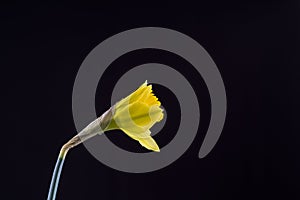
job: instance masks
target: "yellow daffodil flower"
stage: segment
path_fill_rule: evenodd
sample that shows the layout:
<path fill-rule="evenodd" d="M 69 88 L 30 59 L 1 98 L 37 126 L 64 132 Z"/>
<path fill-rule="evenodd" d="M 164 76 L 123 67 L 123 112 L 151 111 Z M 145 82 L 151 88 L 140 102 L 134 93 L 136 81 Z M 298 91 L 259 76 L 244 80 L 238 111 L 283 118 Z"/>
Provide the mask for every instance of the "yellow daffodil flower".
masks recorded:
<path fill-rule="evenodd" d="M 156 123 L 163 119 L 163 111 L 160 107 L 161 104 L 152 92 L 152 85 L 147 85 L 147 81 L 135 91 L 127 97 L 118 102 L 97 119 L 92 122 L 79 133 L 72 138 L 65 144 L 62 146 L 53 174 L 50 186 L 47 200 L 55 200 L 59 180 L 65 158 L 68 151 L 72 148 L 93 137 L 98 134 L 101 134 L 106 131 L 119 129 L 126 133 L 130 137 L 136 140 L 147 149 L 159 152 L 160 151 L 158 146 L 150 134 L 150 128 Z"/>
<path fill-rule="evenodd" d="M 153 94 L 152 85 L 147 85 L 147 81 L 138 88 L 138 89 L 128 96 L 120 101 L 115 105 L 112 119 L 110 123 L 105 130 L 110 130 L 119 129 L 126 133 L 130 137 L 138 141 L 141 145 L 150 150 L 159 152 L 159 148 L 155 141 L 150 134 L 151 133 L 149 129 L 157 122 L 161 121 L 163 117 L 163 111 L 160 107 L 161 103 L 159 102 L 157 97 Z"/>

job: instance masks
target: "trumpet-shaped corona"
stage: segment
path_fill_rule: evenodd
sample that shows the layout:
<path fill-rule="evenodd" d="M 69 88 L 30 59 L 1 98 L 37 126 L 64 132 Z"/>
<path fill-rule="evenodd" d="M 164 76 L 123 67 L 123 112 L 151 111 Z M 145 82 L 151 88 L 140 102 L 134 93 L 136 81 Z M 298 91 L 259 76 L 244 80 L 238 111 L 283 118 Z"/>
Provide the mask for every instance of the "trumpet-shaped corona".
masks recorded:
<path fill-rule="evenodd" d="M 153 93 L 152 89 L 152 85 L 148 85 L 146 80 L 138 89 L 128 96 L 115 104 L 113 116 L 111 122 L 105 130 L 110 130 L 119 129 L 126 133 L 130 137 L 138 141 L 141 145 L 150 150 L 156 151 L 160 151 L 158 146 L 154 139 L 151 136 L 150 128 L 157 122 L 161 121 L 163 118 L 163 109 L 160 108 L 161 103 L 158 99 Z"/>

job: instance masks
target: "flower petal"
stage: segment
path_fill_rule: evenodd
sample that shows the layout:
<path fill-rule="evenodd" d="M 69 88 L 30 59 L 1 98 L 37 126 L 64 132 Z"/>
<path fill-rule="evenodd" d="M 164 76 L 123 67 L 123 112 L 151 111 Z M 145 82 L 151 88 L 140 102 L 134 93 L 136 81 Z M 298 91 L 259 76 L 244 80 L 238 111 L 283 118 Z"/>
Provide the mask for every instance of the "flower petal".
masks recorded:
<path fill-rule="evenodd" d="M 153 94 L 152 89 L 152 85 L 147 85 L 147 81 L 138 88 L 138 89 L 128 96 L 115 104 L 113 118 L 110 125 L 107 128 L 107 130 L 120 129 L 133 139 L 137 140 L 140 144 L 148 149 L 155 151 L 159 151 L 159 147 L 154 140 L 150 135 L 150 129 L 156 122 L 160 121 L 163 117 L 163 111 L 160 107 L 161 103 L 159 102 L 157 97 Z"/>
<path fill-rule="evenodd" d="M 160 151 L 159 147 L 155 141 L 150 135 L 151 134 L 150 130 L 148 130 L 145 132 L 138 134 L 132 134 L 132 133 L 125 130 L 123 130 L 127 135 L 133 139 L 138 141 L 142 146 L 150 150 L 158 152 Z"/>
<path fill-rule="evenodd" d="M 157 144 L 154 139 L 150 136 L 150 137 L 144 139 L 140 139 L 139 142 L 141 145 L 148 149 L 153 151 L 160 152 L 160 150 Z"/>
<path fill-rule="evenodd" d="M 138 100 L 143 92 L 144 92 L 147 87 L 147 81 L 145 81 L 139 88 L 125 98 L 121 99 L 120 101 L 116 103 L 116 109 L 120 109 L 124 107 L 124 106 L 128 106 L 129 104 L 134 102 Z"/>
<path fill-rule="evenodd" d="M 147 81 L 145 81 L 138 89 L 129 96 L 129 104 L 137 101 L 141 98 L 144 93 L 148 90 Z"/>
<path fill-rule="evenodd" d="M 163 118 L 163 109 L 162 109 L 157 105 L 153 105 L 155 106 L 151 106 L 149 112 L 150 117 L 151 121 L 155 123 L 161 121 Z"/>
<path fill-rule="evenodd" d="M 158 102 L 158 98 L 152 93 L 143 101 L 150 106 L 154 105 L 158 105 L 159 107 L 161 104 L 159 100 Z"/>
<path fill-rule="evenodd" d="M 130 118 L 133 120 L 136 125 L 141 126 L 147 126 L 151 121 L 150 115 L 149 114 L 150 108 L 147 104 L 140 102 L 136 102 L 132 104 L 129 107 Z"/>

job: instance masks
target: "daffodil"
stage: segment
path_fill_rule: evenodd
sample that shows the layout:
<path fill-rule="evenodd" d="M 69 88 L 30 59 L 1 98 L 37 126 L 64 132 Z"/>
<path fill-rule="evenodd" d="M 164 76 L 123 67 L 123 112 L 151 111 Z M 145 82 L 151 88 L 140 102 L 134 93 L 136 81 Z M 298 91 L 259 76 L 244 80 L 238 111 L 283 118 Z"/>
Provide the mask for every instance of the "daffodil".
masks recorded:
<path fill-rule="evenodd" d="M 159 148 L 155 141 L 151 136 L 150 128 L 157 122 L 161 121 L 163 117 L 163 111 L 160 107 L 161 104 L 158 99 L 153 93 L 152 89 L 152 85 L 147 85 L 147 81 L 138 88 L 138 89 L 128 96 L 117 103 L 114 108 L 114 113 L 111 121 L 109 125 L 104 130 L 110 130 L 119 129 L 126 133 L 130 137 L 138 141 L 141 145 L 150 150 L 159 152 Z"/>
<path fill-rule="evenodd" d="M 91 123 L 79 133 L 66 143 L 61 149 L 53 174 L 48 195 L 48 200 L 55 200 L 59 180 L 63 164 L 67 153 L 70 149 L 79 144 L 98 134 L 101 134 L 106 131 L 118 129 L 121 130 L 133 139 L 138 141 L 141 145 L 150 150 L 158 152 L 160 151 L 158 146 L 154 139 L 151 136 L 150 128 L 157 122 L 161 121 L 163 118 L 163 111 L 160 107 L 161 104 L 153 93 L 152 89 L 152 85 L 148 85 L 146 81 L 134 92 L 114 105 L 102 115 Z"/>

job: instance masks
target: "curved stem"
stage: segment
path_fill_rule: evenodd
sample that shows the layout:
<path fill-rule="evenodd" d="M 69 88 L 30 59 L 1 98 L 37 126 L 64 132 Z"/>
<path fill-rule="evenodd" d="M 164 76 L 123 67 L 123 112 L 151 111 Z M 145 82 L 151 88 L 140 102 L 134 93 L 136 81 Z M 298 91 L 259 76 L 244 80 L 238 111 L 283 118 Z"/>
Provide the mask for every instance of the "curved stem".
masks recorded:
<path fill-rule="evenodd" d="M 60 176 L 64 162 L 66 154 L 66 151 L 62 151 L 62 149 L 57 160 L 54 171 L 53 172 L 52 178 L 50 186 L 47 200 L 55 200 L 56 195 L 59 181 L 60 177 Z"/>
<path fill-rule="evenodd" d="M 69 141 L 61 148 L 60 153 L 57 160 L 53 173 L 50 186 L 47 200 L 55 200 L 58 186 L 61 173 L 65 158 L 67 154 L 68 150 L 77 145 L 81 143 L 79 136 L 75 136 Z"/>

